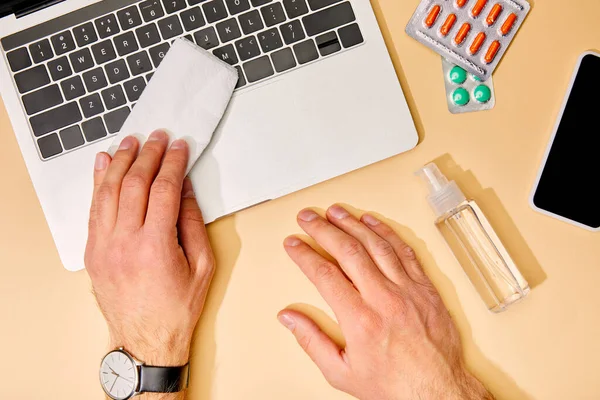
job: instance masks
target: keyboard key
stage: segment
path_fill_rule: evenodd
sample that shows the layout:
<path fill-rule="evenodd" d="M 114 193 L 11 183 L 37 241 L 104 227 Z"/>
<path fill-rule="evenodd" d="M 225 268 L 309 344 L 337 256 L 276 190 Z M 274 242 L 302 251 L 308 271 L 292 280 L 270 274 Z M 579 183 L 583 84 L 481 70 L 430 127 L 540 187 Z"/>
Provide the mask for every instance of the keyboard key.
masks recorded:
<path fill-rule="evenodd" d="M 77 147 L 84 145 L 85 141 L 82 135 L 80 127 L 78 125 L 74 125 L 59 132 L 60 138 L 65 149 L 66 150 L 70 150 Z"/>
<path fill-rule="evenodd" d="M 101 92 L 102 99 L 103 99 L 106 106 L 107 110 L 111 110 L 118 107 L 125 105 L 127 101 L 125 95 L 121 86 L 117 85 L 110 88 L 106 89 Z"/>
<path fill-rule="evenodd" d="M 22 100 L 28 116 L 50 108 L 60 104 L 63 102 L 62 94 L 57 84 L 55 84 L 23 96 Z"/>
<path fill-rule="evenodd" d="M 118 55 L 122 57 L 140 49 L 135 38 L 133 32 L 127 32 L 123 34 L 114 38 L 114 42 Z"/>
<path fill-rule="evenodd" d="M 82 71 L 86 70 L 94 66 L 94 62 L 91 54 L 89 48 L 84 48 L 84 49 L 77 51 L 68 55 L 75 72 L 78 73 Z"/>
<path fill-rule="evenodd" d="M 256 38 L 254 36 L 250 36 L 235 42 L 235 46 L 239 55 L 241 60 L 245 61 L 255 57 L 261 54 Z"/>
<path fill-rule="evenodd" d="M 80 110 L 76 102 L 72 102 L 34 116 L 30 118 L 30 124 L 35 136 L 38 137 L 81 121 L 82 118 Z"/>
<path fill-rule="evenodd" d="M 210 23 L 212 23 L 225 18 L 228 16 L 227 11 L 224 4 L 222 0 L 214 0 L 203 4 L 202 7 L 207 20 Z"/>
<path fill-rule="evenodd" d="M 65 32 L 55 35 L 51 37 L 51 41 L 54 48 L 55 55 L 61 55 L 70 51 L 75 50 L 76 46 L 72 35 L 70 31 L 65 31 Z"/>
<path fill-rule="evenodd" d="M 82 47 L 92 43 L 96 42 L 98 39 L 93 23 L 89 22 L 79 26 L 73 29 L 74 36 L 78 46 Z"/>
<path fill-rule="evenodd" d="M 344 27 L 339 30 L 338 33 L 343 46 L 346 48 L 354 46 L 363 42 L 364 40 L 358 24 L 355 23 Z"/>
<path fill-rule="evenodd" d="M 120 29 L 117 22 L 116 18 L 114 14 L 109 14 L 94 21 L 96 28 L 101 39 L 103 39 L 114 35 L 120 32 Z"/>
<path fill-rule="evenodd" d="M 48 68 L 53 80 L 56 81 L 67 77 L 72 74 L 72 70 L 68 60 L 66 56 L 62 57 L 48 62 Z"/>
<path fill-rule="evenodd" d="M 82 123 L 82 127 L 85 137 L 88 142 L 100 139 L 101 138 L 107 136 L 107 132 L 105 128 L 101 117 L 99 117 L 94 119 L 86 121 Z"/>
<path fill-rule="evenodd" d="M 61 82 L 61 87 L 64 94 L 66 100 L 69 101 L 78 97 L 82 96 L 86 93 L 84 85 L 82 80 L 80 76 L 75 76 L 73 77 Z"/>
<path fill-rule="evenodd" d="M 158 24 L 161 33 L 164 40 L 168 40 L 179 35 L 183 34 L 183 29 L 179 21 L 179 17 L 177 15 L 173 15 L 159 21 Z"/>
<path fill-rule="evenodd" d="M 242 68 L 239 66 L 235 66 L 236 69 L 238 73 L 238 81 L 235 88 L 237 89 L 238 88 L 245 86 L 247 83 L 244 76 Z"/>
<path fill-rule="evenodd" d="M 168 14 L 171 14 L 184 9 L 187 6 L 185 0 L 162 0 L 165 9 Z"/>
<path fill-rule="evenodd" d="M 32 65 L 32 61 L 26 48 L 21 48 L 7 54 L 7 58 L 12 71 L 17 72 L 26 68 Z"/>
<path fill-rule="evenodd" d="M 284 22 L 286 19 L 286 17 L 282 7 L 281 3 L 274 3 L 274 4 L 261 8 L 261 13 L 265 22 L 266 26 L 268 27 Z"/>
<path fill-rule="evenodd" d="M 219 45 L 219 42 L 217 37 L 216 32 L 212 26 L 211 26 L 194 33 L 194 39 L 198 45 L 206 50 L 213 48 Z"/>
<path fill-rule="evenodd" d="M 249 12 L 239 16 L 239 21 L 243 32 L 247 35 L 263 29 L 264 27 L 262 20 L 258 11 L 257 10 L 253 10 Z"/>
<path fill-rule="evenodd" d="M 149 82 L 154 74 L 153 72 L 146 75 L 146 81 Z"/>
<path fill-rule="evenodd" d="M 148 56 L 147 52 L 143 51 L 130 56 L 127 58 L 127 62 L 131 71 L 134 76 L 144 73 L 146 73 L 152 70 L 152 65 Z"/>
<path fill-rule="evenodd" d="M 342 0 L 308 0 L 309 5 L 312 10 L 318 10 L 339 2 Z"/>
<path fill-rule="evenodd" d="M 273 0 L 251 0 L 251 2 L 253 7 L 258 7 L 267 4 Z"/>
<path fill-rule="evenodd" d="M 80 105 L 84 115 L 87 119 L 101 113 L 105 110 L 101 100 L 100 96 L 97 92 L 91 95 L 83 98 L 79 100 Z"/>
<path fill-rule="evenodd" d="M 154 47 L 149 50 L 150 56 L 153 62 L 155 67 L 158 68 L 158 67 L 166 55 L 171 46 L 167 43 L 163 43 L 159 45 Z"/>
<path fill-rule="evenodd" d="M 293 46 L 294 51 L 297 59 L 300 64 L 304 64 L 317 59 L 319 56 L 315 45 L 313 40 L 310 39 Z"/>
<path fill-rule="evenodd" d="M 200 7 L 195 7 L 185 11 L 180 14 L 181 19 L 184 27 L 187 32 L 192 31 L 197 29 L 205 25 L 204 17 L 201 11 Z"/>
<path fill-rule="evenodd" d="M 149 22 L 155 20 L 164 16 L 164 12 L 161 5 L 158 0 L 147 0 L 139 4 L 142 15 L 145 22 Z"/>
<path fill-rule="evenodd" d="M 229 45 L 213 50 L 213 54 L 218 57 L 222 60 L 232 65 L 236 64 L 238 61 L 233 45 Z"/>
<path fill-rule="evenodd" d="M 122 10 L 117 12 L 117 17 L 123 30 L 130 29 L 139 26 L 142 22 L 140 14 L 137 7 L 135 5 Z"/>
<path fill-rule="evenodd" d="M 125 91 L 130 102 L 134 102 L 138 100 L 146 86 L 146 82 L 143 77 L 138 77 L 134 79 L 126 82 L 124 84 Z"/>
<path fill-rule="evenodd" d="M 108 40 L 92 45 L 92 51 L 97 64 L 102 64 L 116 58 L 115 50 L 111 40 Z"/>
<path fill-rule="evenodd" d="M 51 59 L 54 55 L 51 48 L 50 42 L 46 39 L 41 41 L 30 45 L 29 50 L 34 62 L 39 63 Z"/>
<path fill-rule="evenodd" d="M 231 15 L 233 15 L 246 11 L 250 9 L 250 4 L 248 0 L 226 0 L 227 6 Z"/>
<path fill-rule="evenodd" d="M 107 80 L 102 68 L 100 67 L 95 69 L 87 72 L 83 74 L 83 79 L 85 83 L 88 92 L 93 92 L 102 88 L 106 87 L 108 84 Z"/>
<path fill-rule="evenodd" d="M 191 42 L 192 43 L 194 43 L 194 40 L 192 35 L 190 34 L 186 34 L 188 35 L 183 36 L 183 38 Z"/>
<path fill-rule="evenodd" d="M 341 50 L 341 46 L 339 41 L 335 32 L 330 32 L 325 34 L 324 34 L 315 38 L 316 44 L 321 56 L 326 56 L 334 53 Z"/>
<path fill-rule="evenodd" d="M 269 52 L 279 48 L 283 46 L 283 43 L 281 37 L 277 28 L 273 28 L 258 34 L 259 42 L 264 53 Z"/>
<path fill-rule="evenodd" d="M 124 107 L 111 112 L 104 115 L 104 119 L 108 133 L 112 134 L 119 132 L 130 113 L 130 109 L 128 107 Z"/>
<path fill-rule="evenodd" d="M 17 73 L 14 77 L 17 87 L 20 93 L 25 93 L 43 86 L 50 83 L 50 78 L 46 69 L 45 65 L 40 65 L 33 68 Z"/>
<path fill-rule="evenodd" d="M 274 67 L 277 72 L 283 72 L 290 69 L 295 67 L 297 65 L 293 54 L 291 48 L 285 48 L 275 52 L 271 54 L 271 58 L 273 62 Z"/>
<path fill-rule="evenodd" d="M 274 74 L 273 68 L 271 64 L 270 60 L 268 56 L 264 56 L 245 63 L 243 66 L 248 82 L 254 82 L 265 78 Z"/>
<path fill-rule="evenodd" d="M 306 32 L 308 36 L 314 36 L 320 34 L 356 20 L 355 15 L 349 2 L 345 2 L 338 5 L 323 10 L 316 13 L 310 14 L 302 19 Z"/>
<path fill-rule="evenodd" d="M 129 78 L 130 76 L 127 66 L 124 60 L 120 59 L 105 66 L 105 71 L 109 81 L 111 85 Z"/>
<path fill-rule="evenodd" d="M 292 19 L 308 13 L 308 8 L 305 0 L 283 0 L 283 2 L 288 18 Z"/>
<path fill-rule="evenodd" d="M 286 44 L 291 44 L 303 40 L 305 36 L 302 26 L 299 20 L 288 22 L 280 26 L 280 30 L 284 40 Z"/>
<path fill-rule="evenodd" d="M 149 25 L 143 26 L 135 30 L 136 35 L 142 48 L 143 48 L 159 43 L 161 39 L 156 25 L 154 23 Z"/>
<path fill-rule="evenodd" d="M 222 43 L 225 43 L 232 40 L 239 38 L 241 35 L 240 29 L 236 19 L 233 18 L 228 20 L 221 22 L 216 25 L 217 30 Z"/>
<path fill-rule="evenodd" d="M 37 142 L 42 158 L 46 159 L 61 153 L 63 151 L 57 134 L 53 134 L 39 139 Z"/>

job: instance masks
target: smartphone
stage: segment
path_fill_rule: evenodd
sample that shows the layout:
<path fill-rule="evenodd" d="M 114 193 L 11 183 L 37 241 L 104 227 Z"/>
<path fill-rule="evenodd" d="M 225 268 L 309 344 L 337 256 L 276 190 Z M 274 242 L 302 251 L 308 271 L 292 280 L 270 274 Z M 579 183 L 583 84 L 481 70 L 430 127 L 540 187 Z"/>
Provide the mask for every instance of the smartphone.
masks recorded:
<path fill-rule="evenodd" d="M 587 229 L 600 232 L 600 53 L 586 52 L 579 59 L 552 136 L 530 198 L 530 204 L 535 210 Z"/>

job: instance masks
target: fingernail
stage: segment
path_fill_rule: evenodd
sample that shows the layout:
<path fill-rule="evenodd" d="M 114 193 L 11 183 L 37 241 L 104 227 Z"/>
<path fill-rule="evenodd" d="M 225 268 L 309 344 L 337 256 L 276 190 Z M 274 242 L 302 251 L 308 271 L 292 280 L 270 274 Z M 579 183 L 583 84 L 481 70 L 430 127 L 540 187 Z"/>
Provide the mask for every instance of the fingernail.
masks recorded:
<path fill-rule="evenodd" d="M 368 214 L 364 214 L 362 217 L 362 221 L 371 226 L 376 226 L 380 224 L 380 221 L 374 217 Z"/>
<path fill-rule="evenodd" d="M 286 314 L 282 314 L 278 316 L 278 318 L 279 322 L 291 331 L 293 331 L 296 325 L 295 320 L 288 315 Z"/>
<path fill-rule="evenodd" d="M 171 146 L 172 149 L 182 149 L 187 148 L 187 143 L 186 141 L 182 139 L 178 139 L 173 142 Z"/>
<path fill-rule="evenodd" d="M 302 242 L 301 240 L 296 237 L 292 236 L 288 237 L 284 240 L 284 245 L 290 247 L 295 247 L 301 244 Z"/>
<path fill-rule="evenodd" d="M 337 219 L 343 219 L 349 216 L 350 214 L 343 208 L 337 205 L 333 205 L 328 209 L 328 213 L 333 217 Z"/>
<path fill-rule="evenodd" d="M 103 153 L 99 153 L 96 155 L 94 168 L 99 171 L 103 170 L 107 167 L 108 163 L 107 156 Z"/>
<path fill-rule="evenodd" d="M 185 198 L 195 198 L 195 194 L 194 192 L 192 183 L 190 178 L 186 177 L 184 180 L 183 184 L 182 193 L 183 193 L 182 197 Z"/>
<path fill-rule="evenodd" d="M 304 209 L 306 210 L 302 210 L 298 215 L 298 218 L 303 221 L 307 222 L 311 222 L 319 216 L 315 212 L 309 209 Z"/>
<path fill-rule="evenodd" d="M 153 141 L 164 140 L 166 136 L 165 132 L 161 131 L 162 130 L 159 130 L 155 131 L 149 136 L 147 141 Z"/>
<path fill-rule="evenodd" d="M 119 147 L 119 150 L 126 150 L 130 149 L 133 145 L 134 144 L 135 138 L 131 136 L 127 136 L 121 143 Z"/>

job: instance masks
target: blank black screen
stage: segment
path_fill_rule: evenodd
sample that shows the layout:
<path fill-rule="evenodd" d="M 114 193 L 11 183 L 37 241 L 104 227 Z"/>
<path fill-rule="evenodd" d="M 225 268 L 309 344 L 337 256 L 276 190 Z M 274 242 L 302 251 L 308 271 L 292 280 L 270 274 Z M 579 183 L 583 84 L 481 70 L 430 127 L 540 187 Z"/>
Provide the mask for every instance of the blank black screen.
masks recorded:
<path fill-rule="evenodd" d="M 593 228 L 600 228 L 600 57 L 588 55 L 583 58 L 563 114 L 536 192 L 534 196 L 534 203 L 537 207 Z"/>

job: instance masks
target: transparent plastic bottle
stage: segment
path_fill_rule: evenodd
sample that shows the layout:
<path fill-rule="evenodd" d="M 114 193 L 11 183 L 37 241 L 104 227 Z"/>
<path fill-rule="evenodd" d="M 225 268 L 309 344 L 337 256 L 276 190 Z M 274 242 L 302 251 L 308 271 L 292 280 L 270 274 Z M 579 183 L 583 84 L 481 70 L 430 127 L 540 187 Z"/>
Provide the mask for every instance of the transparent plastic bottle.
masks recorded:
<path fill-rule="evenodd" d="M 473 200 L 467 200 L 455 181 L 448 181 L 435 164 L 431 162 L 416 173 L 428 184 L 430 193 L 428 200 L 437 217 L 435 222 L 467 274 L 489 309 L 493 312 L 502 312 L 510 305 L 525 297 L 530 291 L 529 285 L 520 272 L 481 210 Z"/>

